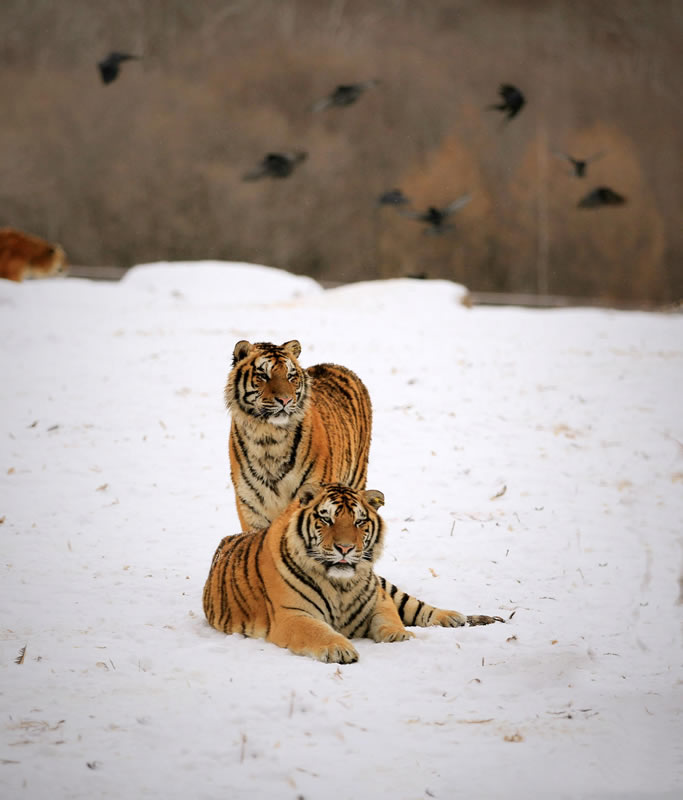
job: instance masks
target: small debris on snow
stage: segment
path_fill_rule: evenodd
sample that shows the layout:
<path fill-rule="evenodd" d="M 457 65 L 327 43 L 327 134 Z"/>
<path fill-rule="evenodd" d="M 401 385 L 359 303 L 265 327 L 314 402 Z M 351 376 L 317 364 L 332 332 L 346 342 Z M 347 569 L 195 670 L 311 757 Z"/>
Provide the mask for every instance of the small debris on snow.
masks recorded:
<path fill-rule="evenodd" d="M 524 737 L 518 731 L 513 734 L 504 736 L 504 741 L 509 742 L 520 742 L 524 741 Z"/>

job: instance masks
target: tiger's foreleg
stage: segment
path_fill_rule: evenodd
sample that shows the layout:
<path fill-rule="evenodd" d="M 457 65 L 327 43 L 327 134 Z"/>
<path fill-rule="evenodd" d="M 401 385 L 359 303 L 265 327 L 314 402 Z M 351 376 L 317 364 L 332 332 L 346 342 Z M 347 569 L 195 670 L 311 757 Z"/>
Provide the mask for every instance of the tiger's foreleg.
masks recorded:
<path fill-rule="evenodd" d="M 311 617 L 304 613 L 279 614 L 272 626 L 268 636 L 268 640 L 298 655 L 305 655 L 324 662 L 333 663 L 352 663 L 358 661 L 358 653 L 349 640 L 337 632 L 329 625 L 323 621 Z"/>
<path fill-rule="evenodd" d="M 367 636 L 377 642 L 393 642 L 404 641 L 415 636 L 404 627 L 396 607 L 384 589 L 378 587 L 378 598 L 368 630 Z"/>
<path fill-rule="evenodd" d="M 436 626 L 451 627 L 485 625 L 495 622 L 505 622 L 501 617 L 481 615 L 466 615 L 458 611 L 436 608 L 404 592 L 393 584 L 382 577 L 378 576 L 381 585 L 397 609 L 400 619 L 404 625 L 421 627 Z"/>

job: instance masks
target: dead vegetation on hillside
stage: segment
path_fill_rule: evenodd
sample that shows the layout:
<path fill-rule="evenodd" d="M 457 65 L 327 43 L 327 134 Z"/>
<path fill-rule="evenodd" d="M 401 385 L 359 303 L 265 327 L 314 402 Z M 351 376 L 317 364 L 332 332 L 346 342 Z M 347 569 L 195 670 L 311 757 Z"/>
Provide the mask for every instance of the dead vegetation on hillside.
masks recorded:
<path fill-rule="evenodd" d="M 5 169 L 0 194 L 0 225 L 12 225 L 62 243 L 74 264 L 128 265 L 153 260 L 222 258 L 267 264 L 333 281 L 420 274 L 457 280 L 478 291 L 543 292 L 629 301 L 672 302 L 683 296 L 680 151 L 683 110 L 677 101 L 681 59 L 677 47 L 683 25 L 680 4 L 631 0 L 617 4 L 563 0 L 412 1 L 212 0 L 202 3 L 125 1 L 107 8 L 81 0 L 54 3 L 7 0 L 0 43 L 0 88 L 5 99 L 0 141 Z M 399 186 L 417 209 L 443 205 L 468 192 L 473 200 L 453 217 L 455 229 L 434 237 L 390 207 L 377 207 L 377 196 Z M 268 153 L 303 150 L 309 155 L 286 180 L 243 181 L 242 176 Z M 349 106 L 311 112 L 311 106 L 339 85 L 369 79 L 382 81 Z M 506 125 L 487 106 L 497 101 L 498 85 L 507 81 L 522 87 L 527 103 Z M 112 49 L 142 55 L 106 87 L 100 82 L 96 64 Z M 628 198 L 623 206 L 587 210 L 576 207 L 585 192 L 605 184 Z M 554 151 L 585 155 L 605 151 L 582 178 L 576 178 Z"/>

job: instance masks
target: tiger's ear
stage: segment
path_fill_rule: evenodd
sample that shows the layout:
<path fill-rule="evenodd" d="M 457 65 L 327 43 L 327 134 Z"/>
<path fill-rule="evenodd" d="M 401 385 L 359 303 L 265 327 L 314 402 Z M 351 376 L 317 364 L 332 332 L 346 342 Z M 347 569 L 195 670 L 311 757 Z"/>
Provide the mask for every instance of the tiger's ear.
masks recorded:
<path fill-rule="evenodd" d="M 251 343 L 245 340 L 239 340 L 235 346 L 233 352 L 233 367 L 241 360 L 248 356 L 252 346 Z"/>
<path fill-rule="evenodd" d="M 300 488 L 296 496 L 302 506 L 310 503 L 321 491 L 321 487 L 317 485 L 309 483 Z"/>
<path fill-rule="evenodd" d="M 367 490 L 362 493 L 364 498 L 367 503 L 374 508 L 377 509 L 384 505 L 385 500 L 382 492 L 378 490 Z"/>
<path fill-rule="evenodd" d="M 298 358 L 301 352 L 301 343 L 297 340 L 290 340 L 281 346 L 283 350 L 294 357 L 294 358 Z"/>

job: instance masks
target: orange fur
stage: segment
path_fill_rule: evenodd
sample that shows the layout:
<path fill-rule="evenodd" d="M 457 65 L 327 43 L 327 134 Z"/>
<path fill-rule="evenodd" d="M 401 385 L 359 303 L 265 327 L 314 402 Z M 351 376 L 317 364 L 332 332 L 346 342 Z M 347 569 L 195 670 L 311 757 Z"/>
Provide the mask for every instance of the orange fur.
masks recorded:
<path fill-rule="evenodd" d="M 332 364 L 321 364 L 304 370 L 297 361 L 302 347 L 297 340 L 280 345 L 239 341 L 234 348 L 232 369 L 228 377 L 225 393 L 226 404 L 232 417 L 229 441 L 230 466 L 239 519 L 243 530 L 266 527 L 284 510 L 303 484 L 339 482 L 358 489 L 365 486 L 371 435 L 372 415 L 369 395 L 360 378 L 347 368 Z"/>
<path fill-rule="evenodd" d="M 66 271 L 67 262 L 63 248 L 57 244 L 53 244 L 35 236 L 10 228 L 0 229 L 0 278 L 20 282 L 27 278 L 40 278 L 49 277 Z"/>
<path fill-rule="evenodd" d="M 264 638 L 297 654 L 307 655 L 322 661 L 348 663 L 357 660 L 358 654 L 349 640 L 351 636 L 367 636 L 378 641 L 400 641 L 412 636 L 403 626 L 395 606 L 388 599 L 371 567 L 383 547 L 384 525 L 375 508 L 384 501 L 380 492 L 359 492 L 337 484 L 320 489 L 306 486 L 269 528 L 223 539 L 214 557 L 203 595 L 205 613 L 210 623 L 221 631 Z"/>
<path fill-rule="evenodd" d="M 383 504 L 382 492 L 355 490 L 337 483 L 321 487 L 305 486 L 268 528 L 225 537 L 217 548 L 203 592 L 203 605 L 208 622 L 219 631 L 262 638 L 294 652 L 328 662 L 350 663 L 359 657 L 350 639 L 363 636 L 378 642 L 404 641 L 413 635 L 405 625 L 454 627 L 494 622 L 495 617 L 469 617 L 459 612 L 435 608 L 411 596 L 374 573 L 373 566 L 384 544 L 384 524 L 376 509 Z"/>

